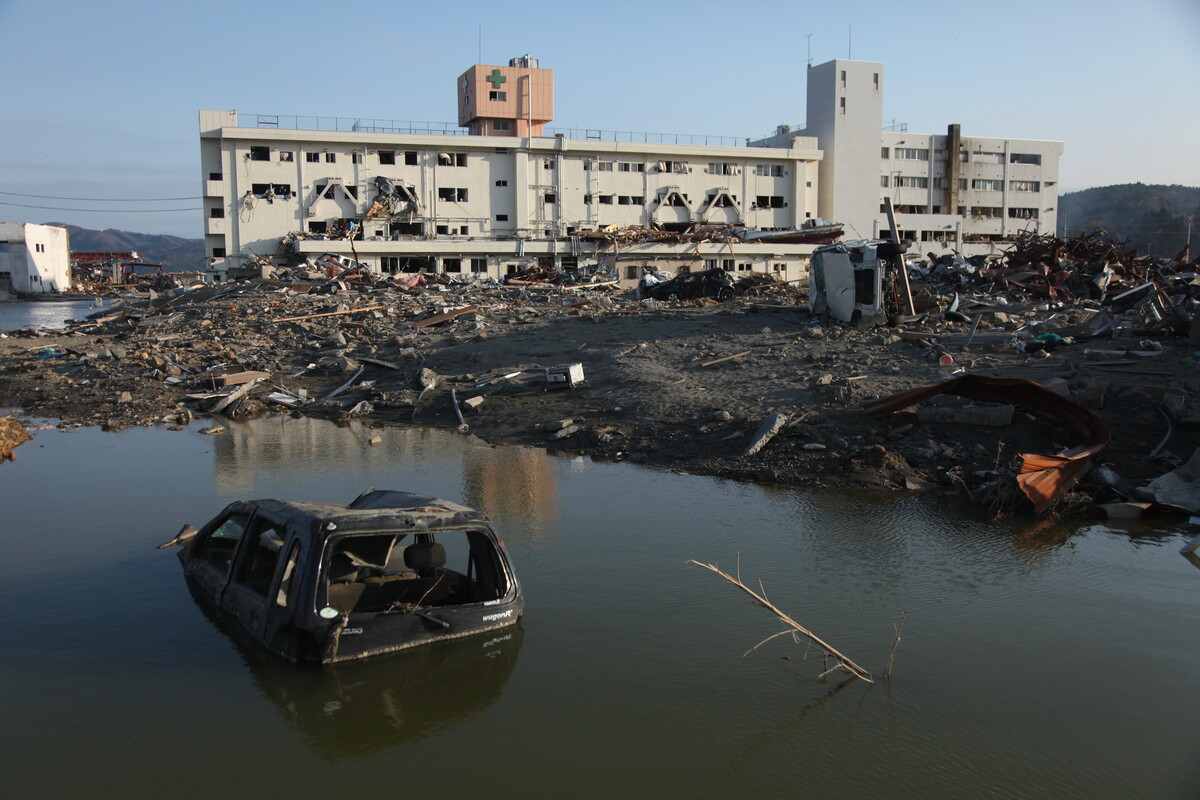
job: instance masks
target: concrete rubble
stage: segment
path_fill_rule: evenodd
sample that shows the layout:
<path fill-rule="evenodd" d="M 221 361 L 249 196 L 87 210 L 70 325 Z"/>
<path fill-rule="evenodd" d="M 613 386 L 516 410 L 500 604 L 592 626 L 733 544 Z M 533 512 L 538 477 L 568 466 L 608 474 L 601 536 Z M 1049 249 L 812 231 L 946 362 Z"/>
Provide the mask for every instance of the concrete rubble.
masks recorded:
<path fill-rule="evenodd" d="M 863 405 L 966 376 L 1033 382 L 1073 407 L 1083 407 L 1112 429 L 1111 443 L 1072 472 L 1073 487 L 1035 505 L 1044 510 L 1094 510 L 1104 503 L 1155 499 L 1138 488 L 1175 469 L 1200 445 L 1200 386 L 1197 264 L 1185 254 L 1165 264 L 1138 257 L 1096 235 L 1070 240 L 1027 236 L 1003 257 L 984 262 L 937 258 L 907 264 L 915 314 L 900 314 L 896 296 L 888 324 L 871 326 L 811 314 L 802 288 L 755 276 L 755 290 L 723 296 L 640 298 L 601 275 L 522 274 L 506 285 L 424 273 L 371 277 L 349 259 L 281 269 L 261 264 L 259 276 L 236 283 L 126 295 L 62 333 L 25 330 L 0 339 L 0 404 L 74 425 L 184 427 L 196 416 L 214 417 L 204 432 L 219 436 L 223 421 L 278 413 L 367 420 L 374 426 L 414 422 L 470 432 L 494 443 L 526 444 L 728 477 L 816 486 L 953 489 L 1001 512 L 1031 506 L 1016 489 L 1022 455 L 1051 459 L 1087 443 L 1017 402 L 927 393 L 917 406 L 880 416 L 864 416 Z"/>

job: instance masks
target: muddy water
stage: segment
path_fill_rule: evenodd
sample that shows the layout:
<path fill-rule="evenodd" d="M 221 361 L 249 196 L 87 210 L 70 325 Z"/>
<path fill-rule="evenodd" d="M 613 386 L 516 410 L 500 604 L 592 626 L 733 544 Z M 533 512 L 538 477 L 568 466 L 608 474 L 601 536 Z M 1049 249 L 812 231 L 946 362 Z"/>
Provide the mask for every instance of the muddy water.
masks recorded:
<path fill-rule="evenodd" d="M 54 330 L 64 328 L 68 319 L 80 320 L 106 307 L 107 300 L 101 299 L 98 305 L 94 299 L 65 301 L 8 301 L 0 302 L 0 332 L 16 330 L 29 327 L 47 330 Z"/>
<path fill-rule="evenodd" d="M 0 469 L 0 609 L 0 797 L 326 797 L 355 795 L 646 797 L 1185 798 L 1200 796 L 1200 696 L 1193 679 L 1200 660 L 1200 572 L 1176 552 L 1187 535 L 1183 527 L 1045 527 L 981 521 L 967 508 L 934 498 L 822 494 L 750 486 L 482 445 L 468 438 L 428 429 L 384 429 L 379 446 L 367 444 L 372 431 L 309 420 L 273 419 L 235 425 L 222 437 L 158 430 L 43 432 Z M 434 493 L 487 510 L 504 533 L 529 600 L 522 629 L 339 669 L 297 668 L 264 656 L 225 631 L 188 595 L 174 552 L 153 549 L 188 521 L 198 525 L 237 497 L 348 500 L 369 486 Z M 766 613 L 711 573 L 684 564 L 693 557 L 734 569 L 740 554 L 742 576 L 762 582 L 771 600 L 861 663 L 883 668 L 901 611 L 908 615 L 890 687 L 819 677 L 821 660 L 784 636 L 742 655 L 780 627 Z"/>

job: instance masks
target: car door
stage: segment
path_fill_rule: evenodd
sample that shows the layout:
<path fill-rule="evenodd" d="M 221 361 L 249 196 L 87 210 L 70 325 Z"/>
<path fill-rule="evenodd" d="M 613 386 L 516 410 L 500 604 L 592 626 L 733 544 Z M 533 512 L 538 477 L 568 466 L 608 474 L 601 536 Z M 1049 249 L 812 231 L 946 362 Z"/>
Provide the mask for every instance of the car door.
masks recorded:
<path fill-rule="evenodd" d="M 264 634 L 270 594 L 277 586 L 277 574 L 283 564 L 287 534 L 287 522 L 259 509 L 248 525 L 220 605 L 234 616 L 249 631 L 261 640 Z"/>
<path fill-rule="evenodd" d="M 194 583 L 214 604 L 219 606 L 242 540 L 251 518 L 250 510 L 241 506 L 232 506 L 203 528 L 189 548 L 195 554 L 186 562 L 185 573 Z"/>

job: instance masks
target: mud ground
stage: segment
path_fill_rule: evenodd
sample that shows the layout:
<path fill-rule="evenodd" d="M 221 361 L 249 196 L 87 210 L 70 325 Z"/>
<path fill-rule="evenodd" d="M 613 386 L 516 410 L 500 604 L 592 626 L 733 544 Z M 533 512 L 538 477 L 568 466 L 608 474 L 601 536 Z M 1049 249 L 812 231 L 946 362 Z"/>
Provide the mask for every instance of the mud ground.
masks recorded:
<path fill-rule="evenodd" d="M 1005 511 L 1013 497 L 1014 456 L 1023 451 L 1054 453 L 1076 444 L 1068 433 L 1017 411 L 1011 424 L 1000 427 L 921 423 L 914 408 L 877 418 L 863 415 L 862 402 L 968 373 L 1055 383 L 1075 401 L 1096 412 L 1113 430 L 1113 441 L 1098 459 L 1109 478 L 1100 482 L 1094 469 L 1079 486 L 1086 501 L 1106 502 L 1168 470 L 1200 445 L 1200 365 L 1187 339 L 1104 337 L 1028 354 L 1014 348 L 1010 330 L 1033 309 L 1013 306 L 1003 321 L 982 324 L 971 347 L 953 345 L 934 352 L 914 337 L 965 336 L 968 325 L 948 322 L 864 329 L 813 317 L 803 306 L 738 300 L 720 305 L 537 307 L 484 309 L 437 326 L 415 330 L 389 313 L 268 325 L 271 307 L 252 301 L 213 306 L 155 329 L 87 326 L 52 336 L 26 330 L 0 340 L 0 405 L 72 425 L 128 426 L 160 423 L 179 427 L 180 411 L 204 406 L 184 398 L 196 385 L 166 383 L 162 363 L 204 365 L 224 360 L 272 375 L 234 414 L 315 414 L 345 420 L 353 412 L 377 426 L 418 422 L 456 426 L 448 389 L 461 401 L 483 397 L 475 411 L 464 402 L 463 419 L 472 434 L 492 444 L 534 446 L 692 473 L 811 487 L 958 491 Z M 290 410 L 262 398 L 274 386 L 320 398 L 349 380 L 360 365 L 360 378 L 336 398 Z M 586 382 L 572 389 L 547 390 L 540 377 L 545 366 L 581 363 Z M 755 455 L 742 455 L 764 417 L 785 413 L 791 422 Z M 1069 329 L 1077 310 L 1061 308 L 1048 330 Z M 438 381 L 421 393 L 420 367 L 437 374 Z M 966 406 L 955 397 L 931 401 Z"/>

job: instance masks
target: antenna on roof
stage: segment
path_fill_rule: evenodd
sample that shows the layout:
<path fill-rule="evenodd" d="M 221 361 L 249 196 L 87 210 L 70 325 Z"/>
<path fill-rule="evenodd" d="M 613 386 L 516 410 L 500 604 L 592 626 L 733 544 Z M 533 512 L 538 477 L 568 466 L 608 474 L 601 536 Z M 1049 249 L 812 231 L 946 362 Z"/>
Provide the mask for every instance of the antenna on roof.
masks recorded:
<path fill-rule="evenodd" d="M 812 67 L 811 47 L 811 39 L 813 34 L 809 32 L 805 37 L 807 40 L 807 67 L 810 68 Z"/>
<path fill-rule="evenodd" d="M 482 64 L 482 27 L 481 23 L 478 27 L 478 58 L 477 63 Z"/>
<path fill-rule="evenodd" d="M 847 58 L 852 60 L 852 26 L 848 26 L 848 54 Z"/>

